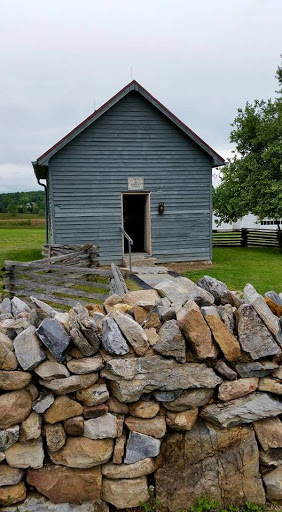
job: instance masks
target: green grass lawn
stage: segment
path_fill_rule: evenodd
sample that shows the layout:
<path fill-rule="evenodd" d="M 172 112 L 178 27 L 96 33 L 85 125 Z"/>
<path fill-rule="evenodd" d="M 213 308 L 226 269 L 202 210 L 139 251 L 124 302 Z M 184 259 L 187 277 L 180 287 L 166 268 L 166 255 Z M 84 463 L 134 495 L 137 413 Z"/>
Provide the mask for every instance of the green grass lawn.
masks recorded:
<path fill-rule="evenodd" d="M 29 228 L 25 229 L 19 228 L 8 229 L 0 229 L 0 268 L 2 269 L 4 265 L 4 260 L 29 261 L 40 259 L 42 249 L 45 239 L 45 229 L 37 229 Z M 0 293 L 1 291 L 1 280 L 0 282 Z"/>
<path fill-rule="evenodd" d="M 183 275 L 197 282 L 203 275 L 209 275 L 225 282 L 231 290 L 243 290 L 245 284 L 250 283 L 255 287 L 258 292 L 262 294 L 272 289 L 278 293 L 282 292 L 282 255 L 278 248 L 268 248 L 214 247 L 213 252 L 213 265 L 212 267 L 194 271 L 194 270 L 184 272 Z"/>

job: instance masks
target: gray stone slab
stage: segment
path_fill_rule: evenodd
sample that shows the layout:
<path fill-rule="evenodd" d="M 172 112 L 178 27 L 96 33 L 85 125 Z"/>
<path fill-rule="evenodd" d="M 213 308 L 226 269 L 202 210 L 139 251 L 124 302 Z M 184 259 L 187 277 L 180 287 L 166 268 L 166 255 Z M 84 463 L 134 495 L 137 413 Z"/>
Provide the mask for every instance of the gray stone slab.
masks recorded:
<path fill-rule="evenodd" d="M 53 318 L 45 318 L 40 325 L 36 331 L 38 336 L 42 342 L 53 355 L 57 361 L 61 363 L 64 362 L 68 349 L 71 339 L 70 337 L 64 328 L 58 321 Z"/>
<path fill-rule="evenodd" d="M 142 434 L 135 432 L 131 432 L 127 443 L 126 452 L 126 456 L 124 462 L 126 464 L 131 464 L 147 458 L 155 457 L 159 454 L 161 443 L 161 441 L 153 437 Z"/>

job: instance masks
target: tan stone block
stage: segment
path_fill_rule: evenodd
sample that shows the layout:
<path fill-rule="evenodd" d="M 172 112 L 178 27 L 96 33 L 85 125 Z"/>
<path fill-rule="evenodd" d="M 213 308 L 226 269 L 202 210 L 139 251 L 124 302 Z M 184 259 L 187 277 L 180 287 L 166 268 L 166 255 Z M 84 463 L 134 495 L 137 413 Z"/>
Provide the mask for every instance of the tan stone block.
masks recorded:
<path fill-rule="evenodd" d="M 258 386 L 259 379 L 255 377 L 248 378 L 244 378 L 229 382 L 223 382 L 219 387 L 218 394 L 218 398 L 223 401 L 227 401 L 242 397 L 256 390 Z"/>
<path fill-rule="evenodd" d="M 198 417 L 198 412 L 199 412 L 198 408 L 188 410 L 176 413 L 169 411 L 168 410 L 166 420 L 167 424 L 171 429 L 179 431 L 188 431 L 192 429 L 196 422 Z"/>
<path fill-rule="evenodd" d="M 100 498 L 101 487 L 102 479 L 100 466 L 88 469 L 81 469 L 69 468 L 61 466 L 54 466 L 50 464 L 39 470 L 28 470 L 27 475 L 27 482 L 34 487 L 42 494 L 48 498 L 51 502 L 56 504 L 63 503 L 71 503 L 80 504 L 85 501 L 93 501 Z"/>
<path fill-rule="evenodd" d="M 206 315 L 205 318 L 211 330 L 215 340 L 219 346 L 223 353 L 226 359 L 231 362 L 237 360 L 242 356 L 239 342 L 220 319 L 213 315 Z"/>
<path fill-rule="evenodd" d="M 155 417 L 158 413 L 160 409 L 160 406 L 158 402 L 152 401 L 146 401 L 140 400 L 136 402 L 129 405 L 129 411 L 131 415 L 136 417 L 143 418 L 151 418 Z"/>
<path fill-rule="evenodd" d="M 72 417 L 81 415 L 83 411 L 82 405 L 66 396 L 61 396 L 56 398 L 55 402 L 45 411 L 44 415 L 44 419 L 47 423 L 51 423 L 51 424 L 59 422 Z"/>

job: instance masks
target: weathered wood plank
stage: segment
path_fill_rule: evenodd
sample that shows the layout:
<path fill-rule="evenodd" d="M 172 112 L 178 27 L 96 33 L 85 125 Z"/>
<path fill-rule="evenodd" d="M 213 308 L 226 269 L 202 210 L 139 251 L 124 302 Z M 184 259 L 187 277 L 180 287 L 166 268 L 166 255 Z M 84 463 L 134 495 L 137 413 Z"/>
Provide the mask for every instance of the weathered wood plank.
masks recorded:
<path fill-rule="evenodd" d="M 109 290 L 110 286 L 106 284 L 93 281 L 88 281 L 85 279 L 81 279 L 79 275 L 76 277 L 62 276 L 58 276 L 55 274 L 50 273 L 44 274 L 40 274 L 33 272 L 29 272 L 27 275 L 28 279 L 25 278 L 23 273 L 19 271 L 15 271 L 11 276 L 12 281 L 20 282 L 20 280 L 23 285 L 32 279 L 38 284 L 45 285 L 45 283 L 55 283 L 55 285 L 60 283 L 66 287 L 72 286 L 76 284 L 78 285 L 91 287 L 92 289 L 99 288 Z"/>
<path fill-rule="evenodd" d="M 62 297 L 58 297 L 51 295 L 50 295 L 43 293 L 36 293 L 36 298 L 44 301 L 48 303 L 49 302 L 56 304 L 72 307 L 76 305 L 78 301 L 79 300 L 68 298 Z M 29 298 L 29 295 L 24 293 L 23 290 L 18 289 L 20 290 L 15 290 L 17 296 Z M 79 302 L 85 302 L 86 305 L 89 301 L 85 301 L 82 297 Z"/>
<path fill-rule="evenodd" d="M 56 270 L 60 273 L 73 272 L 82 274 L 93 275 L 98 275 L 108 277 L 113 277 L 112 271 L 108 270 L 102 270 L 95 268 L 86 268 L 80 267 L 76 269 L 72 266 L 63 265 L 63 267 L 60 265 L 55 265 L 57 264 L 51 266 L 45 263 L 39 268 L 37 264 L 34 265 L 34 262 L 20 262 L 8 260 L 4 261 L 5 267 L 9 272 L 9 267 L 21 267 L 27 269 L 35 269 L 39 271 L 42 270 L 46 271 L 51 270 Z"/>
<path fill-rule="evenodd" d="M 39 292 L 42 288 L 51 292 L 55 297 L 57 293 L 69 295 L 72 295 L 76 297 L 85 297 L 89 299 L 89 300 L 94 299 L 105 300 L 107 294 L 87 292 L 85 291 L 67 287 L 63 286 L 57 286 L 55 287 L 51 284 L 41 284 L 33 281 L 23 280 L 17 280 L 11 279 L 7 285 L 10 291 L 14 291 L 14 289 L 20 289 L 35 293 L 37 289 Z"/>

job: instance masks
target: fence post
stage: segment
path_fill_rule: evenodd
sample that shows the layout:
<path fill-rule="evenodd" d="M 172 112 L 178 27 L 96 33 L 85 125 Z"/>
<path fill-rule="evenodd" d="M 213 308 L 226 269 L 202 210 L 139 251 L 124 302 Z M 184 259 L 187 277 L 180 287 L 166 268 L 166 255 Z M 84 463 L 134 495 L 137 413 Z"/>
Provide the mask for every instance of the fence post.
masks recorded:
<path fill-rule="evenodd" d="M 246 228 L 242 228 L 241 231 L 241 246 L 243 247 L 247 247 L 248 245 L 248 230 Z"/>
<path fill-rule="evenodd" d="M 282 252 L 282 232 L 279 230 L 277 230 L 277 234 L 278 246 L 280 249 L 281 254 Z"/>

